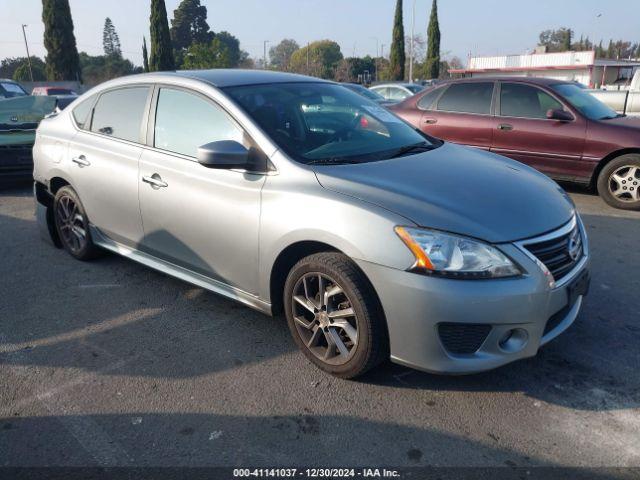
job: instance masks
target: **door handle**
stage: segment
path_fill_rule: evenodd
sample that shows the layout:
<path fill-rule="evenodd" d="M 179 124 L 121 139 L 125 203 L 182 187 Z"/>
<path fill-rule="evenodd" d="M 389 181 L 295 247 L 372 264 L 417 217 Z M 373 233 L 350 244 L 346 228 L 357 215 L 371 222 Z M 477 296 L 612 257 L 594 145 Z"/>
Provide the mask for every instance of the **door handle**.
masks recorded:
<path fill-rule="evenodd" d="M 437 119 L 433 118 L 427 118 L 423 120 L 424 125 L 425 124 L 435 124 L 437 123 Z"/>
<path fill-rule="evenodd" d="M 74 157 L 72 158 L 72 162 L 76 163 L 79 167 L 90 166 L 91 164 L 86 158 L 84 155 L 79 155 L 78 157 Z"/>
<path fill-rule="evenodd" d="M 513 126 L 509 124 L 499 124 L 497 128 L 500 130 L 508 131 L 513 130 Z"/>
<path fill-rule="evenodd" d="M 162 180 L 159 174 L 155 173 L 151 176 L 144 176 L 142 177 L 142 181 L 151 185 L 155 189 L 159 188 L 163 188 L 168 186 L 168 184 Z"/>

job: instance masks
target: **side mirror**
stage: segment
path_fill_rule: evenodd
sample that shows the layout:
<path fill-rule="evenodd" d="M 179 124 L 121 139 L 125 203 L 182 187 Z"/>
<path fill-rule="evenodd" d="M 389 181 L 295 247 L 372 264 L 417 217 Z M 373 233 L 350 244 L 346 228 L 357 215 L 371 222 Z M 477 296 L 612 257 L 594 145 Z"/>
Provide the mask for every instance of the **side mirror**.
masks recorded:
<path fill-rule="evenodd" d="M 197 159 L 200 164 L 209 168 L 224 169 L 246 168 L 248 166 L 249 154 L 248 149 L 238 142 L 230 140 L 222 140 L 209 143 L 198 147 L 197 154 Z"/>
<path fill-rule="evenodd" d="M 575 120 L 573 116 L 570 112 L 560 109 L 548 109 L 546 115 L 547 119 L 562 121 L 570 121 Z"/>

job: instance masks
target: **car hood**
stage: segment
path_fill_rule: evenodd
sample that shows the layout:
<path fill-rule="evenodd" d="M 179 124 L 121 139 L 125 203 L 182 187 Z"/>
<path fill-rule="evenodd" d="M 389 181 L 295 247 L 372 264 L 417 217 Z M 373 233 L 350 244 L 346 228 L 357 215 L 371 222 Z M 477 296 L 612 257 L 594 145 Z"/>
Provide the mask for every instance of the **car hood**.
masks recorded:
<path fill-rule="evenodd" d="M 7 129 L 11 129 L 14 125 L 16 127 L 27 124 L 37 124 L 46 115 L 50 113 L 55 109 L 56 101 L 55 97 L 37 96 L 22 96 L 7 99 L 0 101 L 0 125 Z"/>
<path fill-rule="evenodd" d="M 600 123 L 607 125 L 624 127 L 636 129 L 640 129 L 640 117 L 626 116 L 620 116 L 618 117 L 612 118 L 604 120 L 599 120 Z"/>
<path fill-rule="evenodd" d="M 355 197 L 402 215 L 418 225 L 475 237 L 493 243 L 509 242 L 542 234 L 559 227 L 569 221 L 574 213 L 574 204 L 560 187 L 546 176 L 518 162 L 481 150 L 444 143 L 441 147 L 424 153 L 383 161 L 359 164 L 315 166 L 314 170 L 321 185 L 330 190 Z"/>

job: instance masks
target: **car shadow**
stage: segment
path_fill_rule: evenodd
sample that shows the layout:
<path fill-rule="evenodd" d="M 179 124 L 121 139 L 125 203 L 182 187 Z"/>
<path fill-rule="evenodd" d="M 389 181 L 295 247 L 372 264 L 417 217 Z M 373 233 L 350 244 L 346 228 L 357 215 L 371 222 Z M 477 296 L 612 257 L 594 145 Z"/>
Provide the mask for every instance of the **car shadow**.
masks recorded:
<path fill-rule="evenodd" d="M 282 357 L 297 350 L 282 318 L 268 317 L 227 299 L 114 255 L 89 263 L 79 263 L 61 251 L 46 245 L 39 239 L 34 219 L 0 214 L 0 231 L 13 233 L 0 236 L 0 251 L 5 260 L 0 266 L 0 288 L 5 299 L 0 305 L 0 364 L 74 368 L 117 375 L 173 378 L 192 377 Z M 640 337 L 637 304 L 632 303 L 640 288 L 637 272 L 640 265 L 640 252 L 635 246 L 639 234 L 640 222 L 634 219 L 585 214 L 584 220 L 590 235 L 593 279 L 592 290 L 577 321 L 569 330 L 540 351 L 536 357 L 518 362 L 488 373 L 458 377 L 440 377 L 388 364 L 366 375 L 361 381 L 388 387 L 448 391 L 517 391 L 540 400 L 577 409 L 602 410 L 637 408 L 640 397 L 640 359 L 636 352 Z M 306 362 L 299 353 L 296 361 Z"/>
<path fill-rule="evenodd" d="M 502 467 L 477 478 L 612 478 L 593 471 L 583 477 L 584 469 L 576 470 L 575 475 L 566 476 L 569 472 L 549 470 L 547 475 L 532 477 L 529 471 L 520 472 L 523 476 L 514 476 L 518 469 L 554 465 L 538 458 L 532 458 L 511 450 L 432 430 L 350 416 L 320 414 L 252 416 L 212 414 L 170 413 L 141 413 L 13 417 L 0 420 L 0 449 L 3 453 L 3 466 L 37 466 L 168 467 L 238 466 L 243 467 L 345 467 L 349 466 L 386 467 L 446 466 L 475 467 Z"/>

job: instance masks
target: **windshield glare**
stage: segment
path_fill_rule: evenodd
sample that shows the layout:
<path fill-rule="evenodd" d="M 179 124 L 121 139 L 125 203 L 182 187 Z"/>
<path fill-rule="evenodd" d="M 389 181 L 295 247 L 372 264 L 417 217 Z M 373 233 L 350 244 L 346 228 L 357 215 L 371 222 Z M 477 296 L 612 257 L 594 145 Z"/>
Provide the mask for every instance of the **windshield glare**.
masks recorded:
<path fill-rule="evenodd" d="M 613 118 L 619 116 L 616 112 L 593 96 L 584 89 L 574 84 L 557 84 L 550 87 L 561 95 L 573 106 L 584 115 L 591 120 L 601 120 Z"/>
<path fill-rule="evenodd" d="M 224 89 L 284 151 L 296 160 L 303 163 L 342 162 L 363 162 L 392 158 L 401 149 L 418 144 L 432 145 L 426 138 L 400 119 L 376 103 L 342 86 L 328 83 L 281 83 L 279 84 L 230 87 Z"/>
<path fill-rule="evenodd" d="M 345 87 L 370 99 L 376 101 L 384 100 L 384 97 L 378 93 L 371 90 L 361 85 L 344 85 Z"/>

